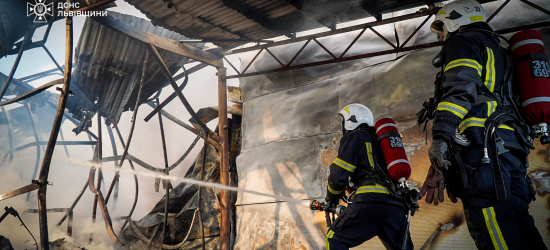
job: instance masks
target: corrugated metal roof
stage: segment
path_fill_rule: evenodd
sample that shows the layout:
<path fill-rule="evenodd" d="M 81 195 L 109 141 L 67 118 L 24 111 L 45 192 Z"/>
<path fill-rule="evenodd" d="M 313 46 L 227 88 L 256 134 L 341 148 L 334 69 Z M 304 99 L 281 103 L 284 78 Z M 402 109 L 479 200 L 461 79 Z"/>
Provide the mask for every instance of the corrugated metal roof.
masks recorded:
<path fill-rule="evenodd" d="M 99 106 L 102 115 L 107 118 L 106 124 L 117 123 L 123 111 L 134 109 L 141 78 L 144 58 L 148 47 L 142 42 L 124 36 L 88 18 L 84 25 L 75 53 L 75 66 L 71 83 L 71 89 L 76 94 L 68 99 L 67 107 L 75 119 L 82 120 L 89 118 L 97 111 L 95 103 Z M 157 63 L 151 55 L 147 63 L 141 102 L 141 104 L 157 91 L 168 84 Z M 144 31 L 174 40 L 187 38 L 179 34 L 154 25 L 148 21 L 137 17 L 111 12 L 109 14 L 128 24 Z M 160 49 L 158 50 L 165 63 L 173 74 L 186 62 L 188 58 Z M 195 44 L 196 47 L 202 47 L 203 44 Z"/>
<path fill-rule="evenodd" d="M 174 0 L 170 1 L 154 0 L 125 0 L 144 13 L 152 22 L 152 23 L 177 32 L 191 38 L 212 39 L 225 39 L 240 40 L 261 39 L 283 35 L 269 29 L 250 19 L 235 10 L 228 7 L 220 0 Z M 243 43 L 241 41 L 236 43 L 224 43 L 216 44 L 222 47 L 234 47 Z"/>
<path fill-rule="evenodd" d="M 426 7 L 429 2 L 436 3 L 444 0 L 289 0 L 125 0 L 144 13 L 154 24 L 177 32 L 194 39 L 219 40 L 252 40 L 267 39 L 285 35 L 290 37 L 297 32 L 308 30 L 325 26 L 332 29 L 336 27 L 336 24 L 373 16 L 380 18 L 380 14 L 417 7 Z M 246 43 L 242 41 L 230 42 L 213 42 L 224 49 L 230 49 Z M 494 0 L 478 0 L 482 3 Z"/>

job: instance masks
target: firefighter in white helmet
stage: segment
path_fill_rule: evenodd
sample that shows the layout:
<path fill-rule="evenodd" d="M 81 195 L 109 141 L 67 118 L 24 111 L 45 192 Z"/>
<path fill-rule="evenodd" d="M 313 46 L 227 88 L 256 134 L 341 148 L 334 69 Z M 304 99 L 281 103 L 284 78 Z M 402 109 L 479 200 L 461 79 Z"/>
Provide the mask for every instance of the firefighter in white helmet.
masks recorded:
<path fill-rule="evenodd" d="M 387 249 L 402 249 L 406 222 L 406 209 L 403 204 L 403 198 L 395 193 L 396 188 L 391 186 L 393 182 L 389 178 L 383 157 L 375 145 L 376 132 L 374 128 L 374 122 L 373 115 L 369 108 L 361 104 L 354 103 L 344 107 L 339 113 L 343 119 L 342 124 L 343 137 L 341 138 L 337 157 L 331 166 L 328 181 L 326 201 L 332 206 L 337 205 L 342 194 L 348 185 L 354 191 L 355 195 L 353 201 L 330 227 L 326 237 L 327 249 L 336 250 L 347 249 L 357 246 L 377 235 Z M 408 236 L 406 245 L 406 249 L 414 249 L 413 243 Z M 377 162 L 381 164 L 377 166 Z"/>
<path fill-rule="evenodd" d="M 528 210 L 530 202 L 536 197 L 526 170 L 529 150 L 529 142 L 525 137 L 519 113 L 511 94 L 512 65 L 505 49 L 500 46 L 499 35 L 494 33 L 486 21 L 485 11 L 479 3 L 473 0 L 458 0 L 448 4 L 439 10 L 431 27 L 433 31 L 443 36 L 445 40 L 441 53 L 432 61 L 435 67 L 441 68 L 436 85 L 436 95 L 431 101 L 424 104 L 425 109 L 423 114 L 433 121 L 432 131 L 433 141 L 429 151 L 429 157 L 432 165 L 421 190 L 426 202 L 436 205 L 444 201 L 444 189 L 447 188 L 447 193 L 452 202 L 457 202 L 457 198 L 461 198 L 469 231 L 478 249 L 546 249 L 541 237 Z"/>

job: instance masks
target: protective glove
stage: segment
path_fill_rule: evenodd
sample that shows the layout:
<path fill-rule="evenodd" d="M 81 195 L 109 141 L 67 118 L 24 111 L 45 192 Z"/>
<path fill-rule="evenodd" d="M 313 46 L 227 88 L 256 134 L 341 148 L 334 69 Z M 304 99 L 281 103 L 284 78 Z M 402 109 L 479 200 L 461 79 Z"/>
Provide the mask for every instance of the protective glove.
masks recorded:
<path fill-rule="evenodd" d="M 330 206 L 338 205 L 339 203 L 339 195 L 337 195 L 330 193 L 327 189 L 327 194 L 325 200 Z"/>
<path fill-rule="evenodd" d="M 421 196 L 425 198 L 425 202 L 429 204 L 433 203 L 435 206 L 444 201 L 444 192 L 445 186 L 443 173 L 441 169 L 437 168 L 432 165 L 424 182 L 421 191 Z"/>
<path fill-rule="evenodd" d="M 441 139 L 434 139 L 428 153 L 429 155 L 430 160 L 431 164 L 437 168 L 441 169 L 446 171 L 451 164 L 447 159 L 448 146 L 445 140 Z"/>
<path fill-rule="evenodd" d="M 444 171 L 448 171 L 448 167 L 452 164 L 446 158 L 448 147 L 447 143 L 442 139 L 434 139 L 431 146 L 429 150 L 429 155 L 431 166 L 426 179 L 421 190 L 421 196 L 424 197 L 425 195 L 425 201 L 429 204 L 433 203 L 436 207 L 439 203 L 444 201 L 444 191 L 445 187 L 444 176 Z"/>

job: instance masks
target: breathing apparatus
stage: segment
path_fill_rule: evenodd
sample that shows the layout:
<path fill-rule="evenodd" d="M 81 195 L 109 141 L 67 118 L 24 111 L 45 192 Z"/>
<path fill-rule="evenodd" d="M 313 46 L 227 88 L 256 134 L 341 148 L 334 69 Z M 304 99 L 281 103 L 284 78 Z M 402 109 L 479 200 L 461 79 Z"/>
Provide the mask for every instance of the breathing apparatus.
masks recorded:
<path fill-rule="evenodd" d="M 481 164 L 492 164 L 494 168 L 497 199 L 505 199 L 506 195 L 502 181 L 502 175 L 496 157 L 513 149 L 528 154 L 530 149 L 534 149 L 532 137 L 540 137 L 543 144 L 550 143 L 547 125 L 550 121 L 550 90 L 547 86 L 550 82 L 550 71 L 540 33 L 528 30 L 517 33 L 510 41 L 501 35 L 491 31 L 463 26 L 471 23 L 485 21 L 485 12 L 480 4 L 472 0 L 458 0 L 447 5 L 439 11 L 431 27 L 434 32 L 443 32 L 443 24 L 450 33 L 443 45 L 442 52 L 445 51 L 445 45 L 452 36 L 465 32 L 476 32 L 484 34 L 496 43 L 505 59 L 505 68 L 503 83 L 499 93 L 493 93 L 485 85 L 481 85 L 479 98 L 488 99 L 497 103 L 495 111 L 486 119 L 483 144 L 484 148 L 484 155 Z M 433 98 L 423 104 L 423 109 L 417 113 L 419 125 L 435 117 L 435 112 L 443 94 L 441 78 L 443 71 L 444 55 L 438 54 L 432 61 L 433 65 L 441 69 L 436 78 L 436 89 Z M 456 143 L 461 141 L 460 135 L 457 131 L 451 139 L 451 160 L 454 166 L 458 165 L 454 176 L 450 176 L 463 184 L 456 190 L 460 191 L 468 187 L 468 181 L 458 152 L 468 144 Z M 498 127 L 504 124 L 508 125 L 514 129 L 520 144 L 506 143 L 495 132 Z M 517 88 L 520 96 L 514 95 L 512 81 L 517 78 Z M 502 39 L 510 45 L 510 52 L 499 45 Z M 488 143 L 490 139 L 493 146 L 489 147 Z M 448 191 L 453 192 L 452 188 L 447 187 Z M 468 140 L 464 138 L 464 143 Z M 491 159 L 490 154 L 495 160 Z"/>

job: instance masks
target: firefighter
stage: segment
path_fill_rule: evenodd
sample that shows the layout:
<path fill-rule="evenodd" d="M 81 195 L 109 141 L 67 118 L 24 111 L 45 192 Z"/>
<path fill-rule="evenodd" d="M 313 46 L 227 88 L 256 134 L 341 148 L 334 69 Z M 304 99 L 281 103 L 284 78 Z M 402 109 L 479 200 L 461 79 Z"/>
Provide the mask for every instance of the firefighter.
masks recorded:
<path fill-rule="evenodd" d="M 529 204 L 535 197 L 526 169 L 528 165 L 526 159 L 529 152 L 525 138 L 518 122 L 521 118 L 509 97 L 512 66 L 505 51 L 499 44 L 499 39 L 486 22 L 485 12 L 481 4 L 473 0 L 457 0 L 446 5 L 437 13 L 431 27 L 432 31 L 443 35 L 445 40 L 441 53 L 431 62 L 437 67 L 441 67 L 440 90 L 439 102 L 434 116 L 432 130 L 433 140 L 429 152 L 431 167 L 422 188 L 421 193 L 427 203 L 437 205 L 444 200 L 444 191 L 445 187 L 451 201 L 456 202 L 456 197 L 461 198 L 469 232 L 478 249 L 547 249 L 534 223 L 533 217 L 528 212 Z M 456 163 L 463 173 L 461 189 L 452 189 L 445 174 Z M 468 141 L 454 159 L 450 151 L 460 138 L 464 141 Z"/>
<path fill-rule="evenodd" d="M 376 133 L 371 112 L 366 106 L 359 104 L 350 104 L 342 109 L 339 113 L 343 118 L 342 125 L 343 135 L 341 139 L 337 157 L 330 167 L 330 174 L 328 180 L 326 202 L 331 205 L 338 205 L 340 197 L 348 185 L 355 190 L 354 197 L 349 205 L 329 229 L 326 238 L 327 249 L 333 250 L 346 249 L 357 246 L 377 235 L 387 249 L 401 249 L 405 237 L 406 217 L 406 209 L 403 204 L 403 200 L 392 192 L 396 188 L 388 186 L 392 181 L 382 169 L 386 169 L 383 157 L 378 155 L 378 150 L 375 144 Z M 408 235 L 406 249 L 414 249 L 413 244 Z M 377 167 L 377 162 L 382 164 L 383 168 Z"/>

